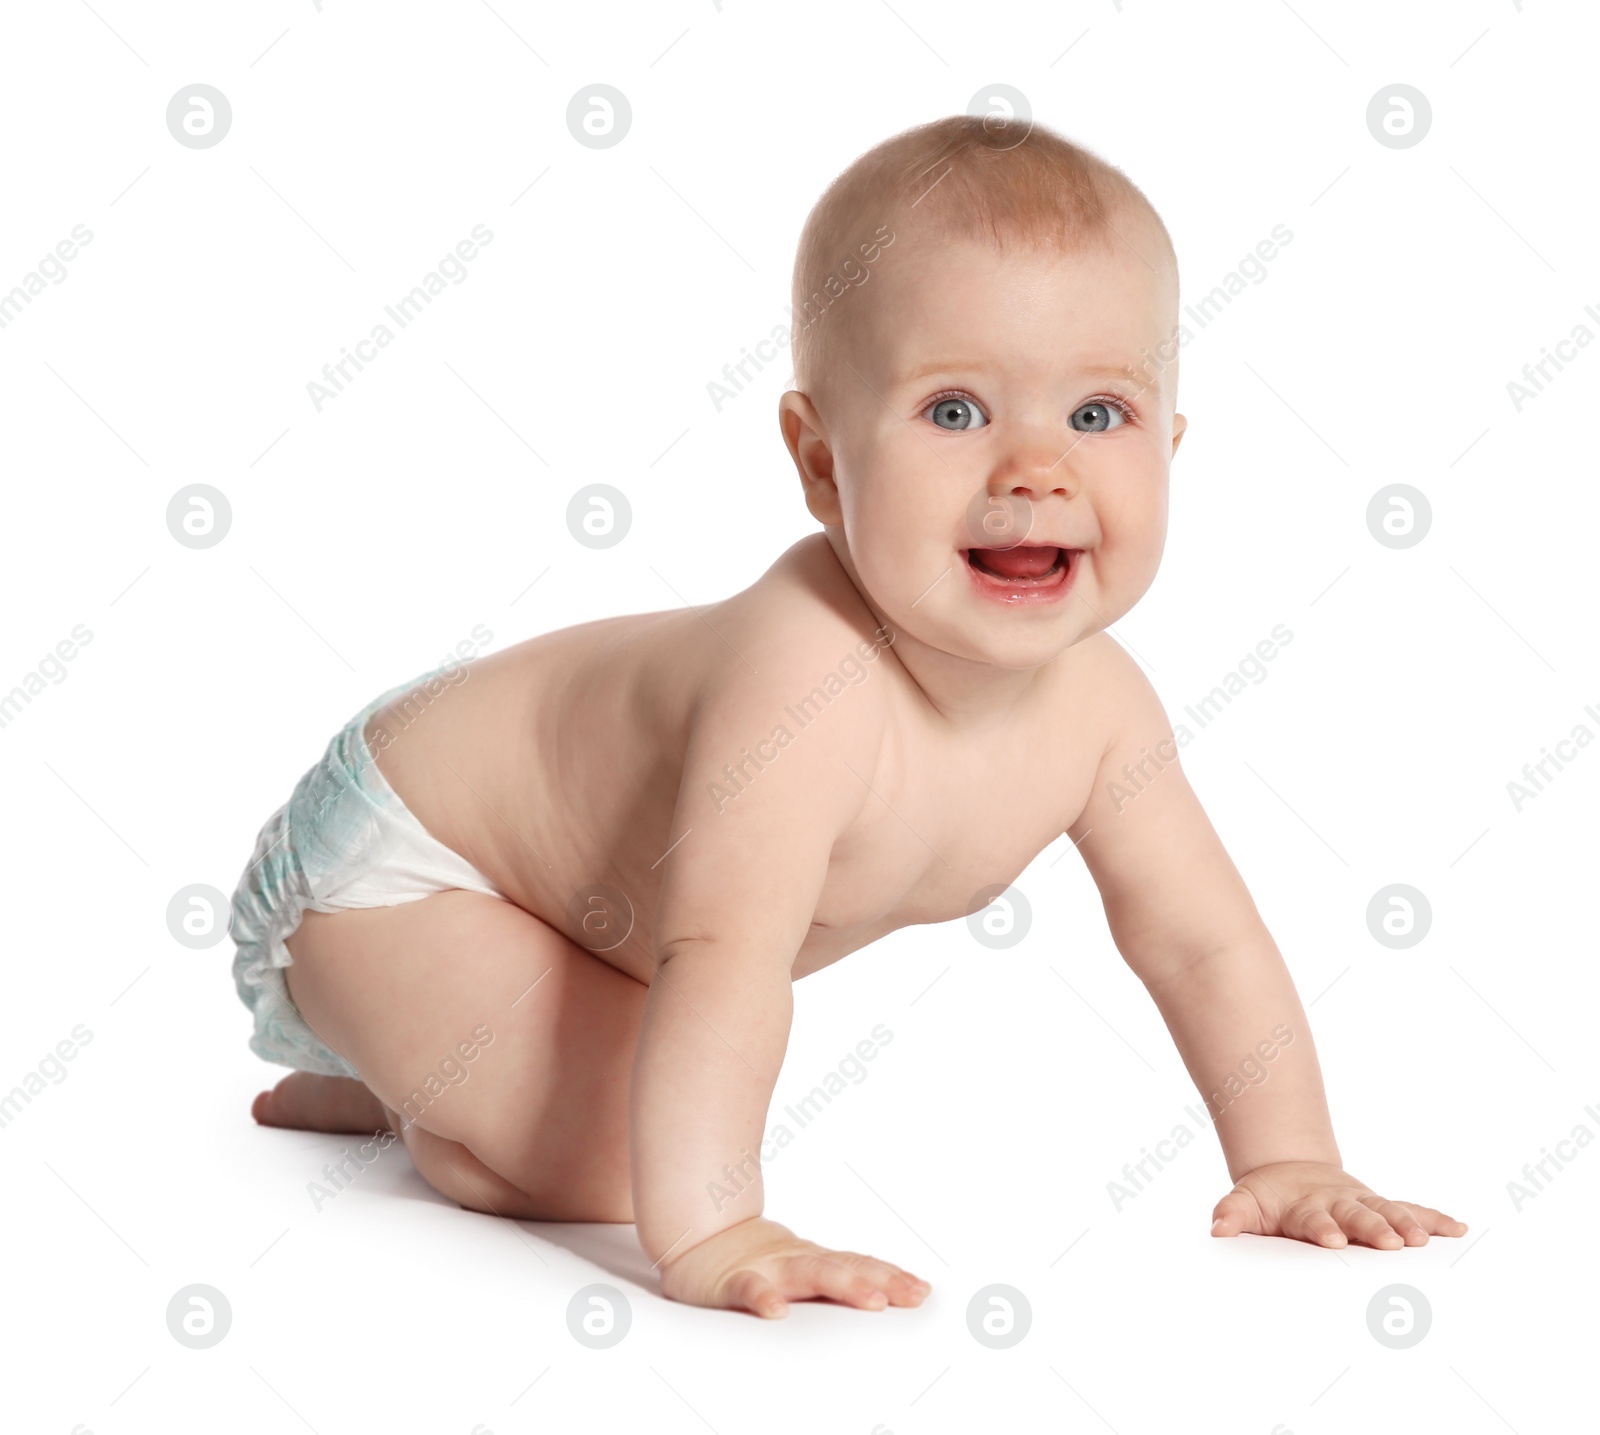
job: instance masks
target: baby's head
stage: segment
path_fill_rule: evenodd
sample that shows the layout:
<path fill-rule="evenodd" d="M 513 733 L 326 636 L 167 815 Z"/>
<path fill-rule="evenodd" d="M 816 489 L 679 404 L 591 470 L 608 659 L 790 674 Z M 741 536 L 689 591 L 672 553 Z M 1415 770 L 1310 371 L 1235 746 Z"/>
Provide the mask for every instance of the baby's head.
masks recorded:
<path fill-rule="evenodd" d="M 1040 126 L 994 130 L 986 119 L 961 116 L 919 126 L 876 146 L 844 171 L 813 208 L 801 236 L 794 275 L 794 388 L 780 400 L 780 422 L 808 501 L 845 569 L 892 629 L 948 654 L 1008 668 L 1034 667 L 1126 614 L 1154 579 L 1165 538 L 1168 468 L 1185 423 L 1175 412 L 1178 269 L 1166 228 L 1141 192 L 1119 171 Z"/>

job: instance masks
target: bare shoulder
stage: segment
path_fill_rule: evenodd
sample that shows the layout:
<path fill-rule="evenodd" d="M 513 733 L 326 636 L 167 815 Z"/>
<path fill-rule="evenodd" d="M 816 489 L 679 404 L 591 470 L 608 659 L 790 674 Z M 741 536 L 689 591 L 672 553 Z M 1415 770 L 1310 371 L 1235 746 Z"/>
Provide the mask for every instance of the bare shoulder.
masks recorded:
<path fill-rule="evenodd" d="M 756 582 L 720 605 L 731 613 L 748 615 L 751 620 L 782 625 L 787 620 L 796 626 L 789 631 L 856 628 L 864 624 L 875 626 L 874 616 L 840 564 L 824 534 L 814 532 L 786 549 Z"/>
<path fill-rule="evenodd" d="M 1093 740 L 1097 756 L 1102 758 L 1113 749 L 1121 747 L 1134 737 L 1134 747 L 1172 736 L 1172 728 L 1156 691 L 1137 660 L 1109 634 L 1100 631 L 1074 647 L 1069 680 L 1075 697 L 1087 699 L 1094 715 Z"/>
<path fill-rule="evenodd" d="M 1075 843 L 1106 817 L 1105 802 L 1110 796 L 1118 813 L 1123 809 L 1114 796 L 1130 782 L 1140 784 L 1153 772 L 1176 764 L 1177 750 L 1173 728 L 1156 691 L 1137 660 L 1111 636 L 1102 631 L 1072 648 L 1073 663 L 1064 673 L 1062 706 L 1071 710 L 1074 728 L 1080 735 L 1073 778 L 1063 789 L 1072 796 L 1062 822 Z"/>
<path fill-rule="evenodd" d="M 884 744 L 889 705 L 884 670 L 896 660 L 886 654 L 891 643 L 820 535 L 788 549 L 750 588 L 698 612 L 711 636 L 701 647 L 711 655 L 696 675 L 672 830 L 694 837 L 677 848 L 664 872 L 656 939 L 666 947 L 730 930 L 749 951 L 783 951 L 791 963 L 812 922 L 835 844 L 869 801 L 869 780 Z"/>
<path fill-rule="evenodd" d="M 719 816 L 729 811 L 730 793 L 738 797 L 739 823 L 718 825 L 751 834 L 765 817 L 792 834 L 808 823 L 819 842 L 842 831 L 864 805 L 867 790 L 850 770 L 870 780 L 884 749 L 896 684 L 888 680 L 894 634 L 881 626 L 820 534 L 791 546 L 751 587 L 701 612 L 712 630 L 709 660 L 696 676 L 682 782 L 703 817 L 707 800 Z"/>
<path fill-rule="evenodd" d="M 894 641 L 894 633 L 880 624 L 835 557 L 824 535 L 814 534 L 794 544 L 751 586 L 707 611 L 708 616 L 740 655 L 742 665 L 720 664 L 721 685 L 730 691 L 763 690 L 775 684 L 818 681 L 827 686 L 862 683 L 857 671 L 876 660 Z"/>

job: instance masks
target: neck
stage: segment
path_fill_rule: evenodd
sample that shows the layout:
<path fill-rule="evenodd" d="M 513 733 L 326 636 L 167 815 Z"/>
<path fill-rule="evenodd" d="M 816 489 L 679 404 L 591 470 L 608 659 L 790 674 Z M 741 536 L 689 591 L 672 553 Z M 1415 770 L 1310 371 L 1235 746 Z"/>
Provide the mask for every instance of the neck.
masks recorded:
<path fill-rule="evenodd" d="M 923 642 L 894 624 L 865 589 L 838 528 L 830 526 L 824 530 L 831 550 L 862 601 L 880 623 L 895 634 L 892 650 L 901 667 L 932 709 L 951 725 L 978 730 L 1002 725 L 1040 680 L 1043 668 L 1010 669 L 955 655 Z"/>

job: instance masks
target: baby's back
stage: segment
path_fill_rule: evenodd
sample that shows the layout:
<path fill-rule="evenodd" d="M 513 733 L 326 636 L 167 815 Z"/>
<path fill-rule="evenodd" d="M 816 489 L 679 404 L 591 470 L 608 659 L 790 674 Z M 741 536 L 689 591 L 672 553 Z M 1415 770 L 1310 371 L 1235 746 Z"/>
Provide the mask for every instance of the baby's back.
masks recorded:
<path fill-rule="evenodd" d="M 1081 809 L 1105 741 L 1120 650 L 1099 636 L 1078 645 L 986 736 L 947 722 L 932 708 L 894 653 L 895 634 L 868 609 L 821 534 L 794 545 L 755 585 L 712 607 L 616 617 L 543 635 L 479 661 L 421 711 L 379 710 L 367 727 L 382 773 L 427 829 L 490 878 L 508 898 L 644 983 L 654 971 L 657 905 L 668 864 L 716 853 L 712 875 L 744 860 L 805 866 L 806 811 L 847 809 L 793 973 L 804 976 L 902 925 L 960 917 L 980 888 L 1010 881 Z M 793 810 L 796 849 L 783 850 L 783 817 Z"/>

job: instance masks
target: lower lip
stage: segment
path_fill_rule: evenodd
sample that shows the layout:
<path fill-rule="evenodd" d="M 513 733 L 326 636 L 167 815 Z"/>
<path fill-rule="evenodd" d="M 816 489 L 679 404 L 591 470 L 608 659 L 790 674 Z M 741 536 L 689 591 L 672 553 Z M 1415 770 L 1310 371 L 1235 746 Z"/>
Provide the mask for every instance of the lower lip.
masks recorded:
<path fill-rule="evenodd" d="M 983 597 L 1009 606 L 1049 604 L 1060 601 L 1072 589 L 1082 557 L 1082 550 L 1067 550 L 1065 563 L 1057 570 L 1041 578 L 1033 580 L 1003 580 L 986 573 L 975 566 L 964 551 L 961 556 L 974 588 Z"/>

